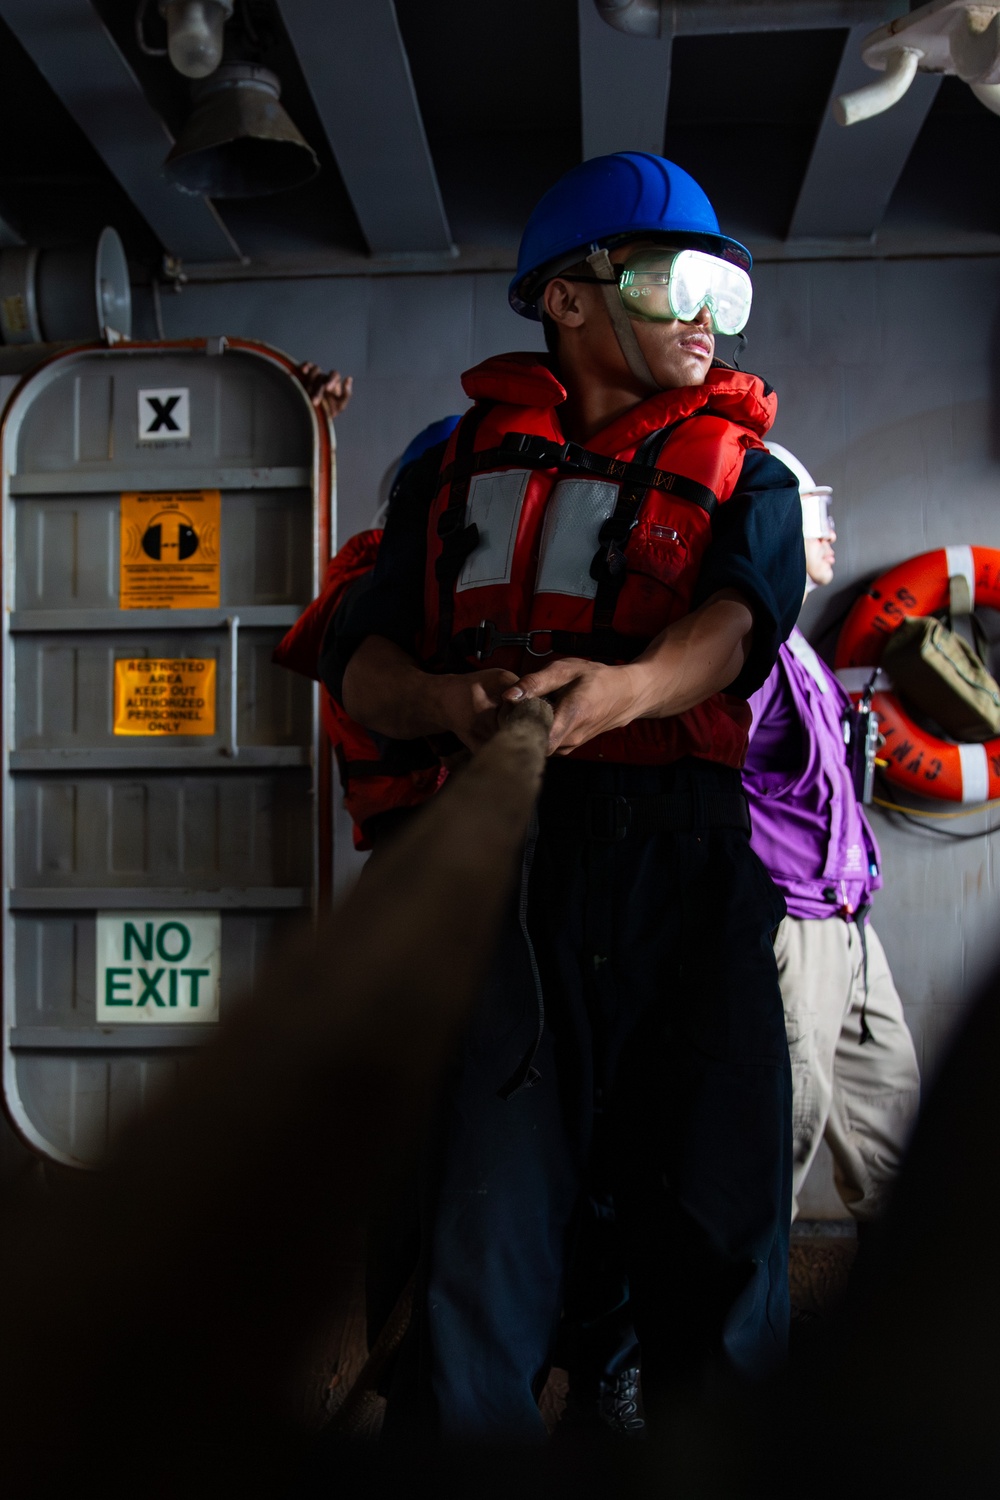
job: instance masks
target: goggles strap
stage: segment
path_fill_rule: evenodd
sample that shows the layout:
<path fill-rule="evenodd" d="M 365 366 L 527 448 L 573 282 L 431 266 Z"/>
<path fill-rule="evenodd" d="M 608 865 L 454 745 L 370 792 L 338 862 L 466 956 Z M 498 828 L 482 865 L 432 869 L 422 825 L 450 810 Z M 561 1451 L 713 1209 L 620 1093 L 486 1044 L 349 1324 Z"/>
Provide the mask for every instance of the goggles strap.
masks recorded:
<path fill-rule="evenodd" d="M 651 391 L 659 391 L 661 387 L 653 376 L 638 341 L 632 324 L 622 303 L 615 274 L 607 250 L 602 248 L 586 257 L 586 262 L 594 271 L 601 283 L 601 293 L 623 355 L 632 374 Z"/>

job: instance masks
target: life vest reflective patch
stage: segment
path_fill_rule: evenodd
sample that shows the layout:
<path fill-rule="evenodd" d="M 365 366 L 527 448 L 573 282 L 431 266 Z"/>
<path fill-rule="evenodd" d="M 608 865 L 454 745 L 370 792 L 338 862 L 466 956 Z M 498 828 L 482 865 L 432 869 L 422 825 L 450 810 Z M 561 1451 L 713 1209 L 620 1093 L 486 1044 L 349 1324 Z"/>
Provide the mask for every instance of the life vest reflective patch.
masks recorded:
<path fill-rule="evenodd" d="M 556 484 L 546 510 L 539 549 L 539 559 L 534 594 L 553 593 L 591 599 L 597 595 L 598 582 L 591 575 L 591 566 L 599 545 L 601 528 L 614 512 L 619 486 L 605 481 L 582 479 L 565 479 Z"/>
<path fill-rule="evenodd" d="M 465 515 L 467 525 L 476 525 L 480 539 L 462 567 L 456 586 L 456 592 L 477 588 L 510 583 L 514 549 L 525 495 L 532 470 L 509 470 L 505 472 L 477 476 L 471 480 Z"/>

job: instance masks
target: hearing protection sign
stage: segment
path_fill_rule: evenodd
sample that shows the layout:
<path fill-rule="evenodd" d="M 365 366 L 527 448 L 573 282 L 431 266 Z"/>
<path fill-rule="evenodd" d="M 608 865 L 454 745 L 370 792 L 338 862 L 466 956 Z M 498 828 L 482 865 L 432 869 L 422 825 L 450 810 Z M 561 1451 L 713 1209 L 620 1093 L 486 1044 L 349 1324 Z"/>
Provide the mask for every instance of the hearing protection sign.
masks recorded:
<path fill-rule="evenodd" d="M 120 608 L 125 609 L 218 608 L 220 601 L 220 555 L 221 493 L 217 490 L 170 493 L 132 493 L 120 495 Z"/>
<path fill-rule="evenodd" d="M 158 911 L 150 913 L 122 912 L 98 912 L 96 943 L 96 1021 L 200 1024 L 219 1021 L 221 923 L 219 913 Z"/>
<path fill-rule="evenodd" d="M 179 659 L 135 658 L 116 660 L 114 683 L 114 735 L 150 736 L 213 735 L 216 727 L 216 661 L 212 659 Z"/>

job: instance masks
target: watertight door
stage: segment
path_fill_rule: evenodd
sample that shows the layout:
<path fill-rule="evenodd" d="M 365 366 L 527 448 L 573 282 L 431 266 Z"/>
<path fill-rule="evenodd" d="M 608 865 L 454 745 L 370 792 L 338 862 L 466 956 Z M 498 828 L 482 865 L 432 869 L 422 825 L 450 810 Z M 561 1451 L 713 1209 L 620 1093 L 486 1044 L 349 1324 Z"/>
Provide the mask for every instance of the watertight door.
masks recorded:
<path fill-rule="evenodd" d="M 3 577 L 2 704 L 4 730 L 2 787 L 4 1088 L 8 1112 L 30 1145 L 64 1164 L 95 1165 L 109 1144 L 253 985 L 262 952 L 317 900 L 318 834 L 329 818 L 319 782 L 316 692 L 308 682 L 271 665 L 273 647 L 315 592 L 331 534 L 332 442 L 284 357 L 258 344 L 215 342 L 83 349 L 58 355 L 31 374 L 9 400 L 2 430 Z"/>

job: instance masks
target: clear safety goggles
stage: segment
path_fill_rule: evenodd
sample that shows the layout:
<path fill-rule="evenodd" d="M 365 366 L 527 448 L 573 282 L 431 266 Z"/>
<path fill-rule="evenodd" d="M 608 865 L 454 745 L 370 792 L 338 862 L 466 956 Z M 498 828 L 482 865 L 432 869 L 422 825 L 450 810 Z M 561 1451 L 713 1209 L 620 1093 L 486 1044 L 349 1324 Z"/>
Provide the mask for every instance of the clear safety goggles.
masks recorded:
<path fill-rule="evenodd" d="M 732 335 L 740 333 L 748 321 L 752 300 L 752 282 L 746 271 L 731 263 L 696 249 L 671 250 L 648 248 L 633 253 L 621 266 L 615 266 L 620 298 L 629 314 L 654 321 L 680 320 L 691 323 L 703 307 L 709 307 L 714 332 Z"/>
<path fill-rule="evenodd" d="M 803 536 L 807 539 L 827 539 L 835 536 L 835 528 L 831 508 L 831 488 L 821 487 L 813 491 L 800 492 L 803 523 Z"/>

